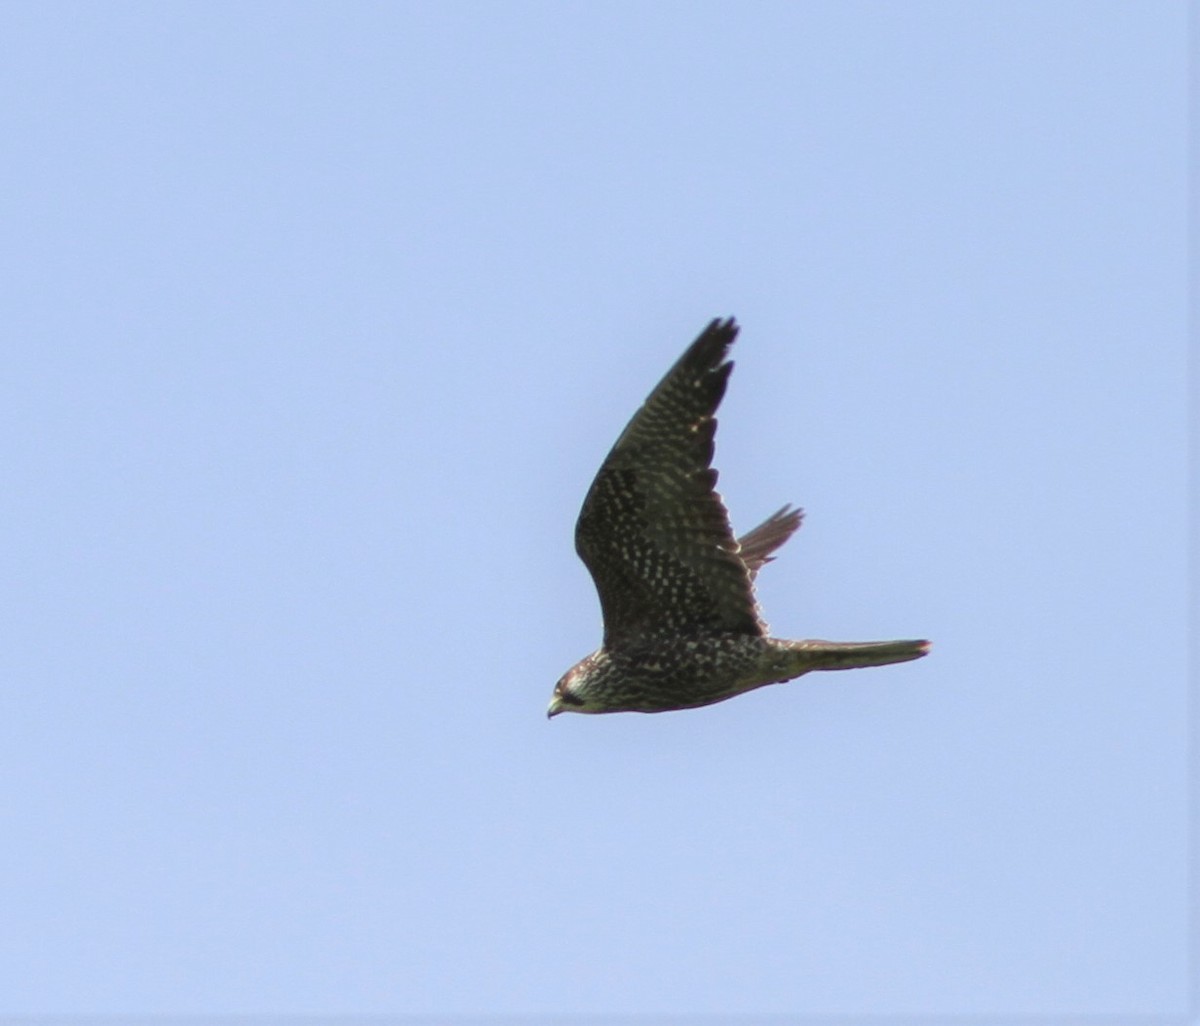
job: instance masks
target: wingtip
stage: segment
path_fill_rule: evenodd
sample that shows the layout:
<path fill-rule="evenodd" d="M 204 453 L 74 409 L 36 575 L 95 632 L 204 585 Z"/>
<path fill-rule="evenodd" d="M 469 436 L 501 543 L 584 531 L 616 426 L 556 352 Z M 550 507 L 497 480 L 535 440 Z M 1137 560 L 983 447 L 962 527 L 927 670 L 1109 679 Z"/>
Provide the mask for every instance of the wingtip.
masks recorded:
<path fill-rule="evenodd" d="M 694 358 L 698 356 L 715 369 L 720 369 L 728 376 L 728 368 L 732 368 L 732 362 L 728 360 L 728 350 L 736 340 L 740 327 L 732 316 L 724 319 L 718 318 L 712 320 L 700 334 L 685 353 L 683 359 Z"/>
<path fill-rule="evenodd" d="M 792 503 L 786 504 L 769 519 L 785 523 L 793 530 L 799 527 L 803 521 L 805 514 L 804 508 L 799 507 L 795 507 Z"/>
<path fill-rule="evenodd" d="M 705 332 L 713 332 L 728 335 L 731 342 L 741 328 L 733 315 L 725 318 L 716 318 L 711 321 Z"/>
<path fill-rule="evenodd" d="M 707 387 L 712 390 L 712 402 L 714 409 L 723 396 L 734 363 L 729 358 L 729 351 L 736 338 L 739 328 L 732 317 L 725 319 L 713 319 L 693 341 L 664 378 L 664 382 L 676 375 L 681 368 L 688 368 L 691 373 L 703 378 Z"/>

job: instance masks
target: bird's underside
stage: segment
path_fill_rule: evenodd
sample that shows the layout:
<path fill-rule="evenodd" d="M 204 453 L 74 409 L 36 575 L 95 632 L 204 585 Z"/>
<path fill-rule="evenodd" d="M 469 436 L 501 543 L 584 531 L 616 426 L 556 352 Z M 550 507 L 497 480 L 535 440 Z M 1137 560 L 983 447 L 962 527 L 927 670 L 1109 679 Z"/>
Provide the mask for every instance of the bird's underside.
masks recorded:
<path fill-rule="evenodd" d="M 731 319 L 712 322 L 674 365 L 630 421 L 602 465 L 586 497 L 576 527 L 576 548 L 596 584 L 604 620 L 603 646 L 569 670 L 556 685 L 547 715 L 568 711 L 595 713 L 626 711 L 659 712 L 711 704 L 767 684 L 786 681 L 813 670 L 846 669 L 908 661 L 927 654 L 928 641 L 851 642 L 787 641 L 769 637 L 752 590 L 756 574 L 800 525 L 802 513 L 787 506 L 738 540 L 734 538 L 722 500 L 715 490 L 717 473 L 711 466 L 718 408 L 733 365 L 724 358 L 739 329 Z"/>

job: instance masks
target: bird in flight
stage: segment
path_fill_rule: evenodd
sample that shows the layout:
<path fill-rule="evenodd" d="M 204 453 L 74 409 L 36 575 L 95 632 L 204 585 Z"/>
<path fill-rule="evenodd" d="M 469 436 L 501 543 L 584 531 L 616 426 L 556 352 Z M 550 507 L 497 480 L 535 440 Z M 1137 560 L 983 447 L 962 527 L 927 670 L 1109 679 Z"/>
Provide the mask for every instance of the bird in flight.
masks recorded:
<path fill-rule="evenodd" d="M 714 488 L 718 472 L 711 467 L 718 410 L 733 364 L 725 359 L 739 329 L 733 318 L 712 321 L 663 378 L 622 432 L 591 484 L 576 525 L 576 550 L 591 574 L 600 599 L 604 625 L 602 646 L 566 672 L 555 686 L 548 713 L 666 712 L 713 704 L 765 685 L 784 682 L 815 670 L 837 670 L 884 665 L 918 659 L 930 650 L 926 640 L 868 642 L 792 641 L 770 637 L 752 590 L 756 575 L 801 524 L 802 511 L 786 506 L 741 538 L 735 540 L 724 504 Z"/>

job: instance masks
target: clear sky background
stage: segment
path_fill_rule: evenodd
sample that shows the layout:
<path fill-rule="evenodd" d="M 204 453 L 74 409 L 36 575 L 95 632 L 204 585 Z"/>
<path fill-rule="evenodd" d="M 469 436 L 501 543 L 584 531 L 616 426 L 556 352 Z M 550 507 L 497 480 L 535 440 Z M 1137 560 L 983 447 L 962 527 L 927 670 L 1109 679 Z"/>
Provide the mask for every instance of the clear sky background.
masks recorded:
<path fill-rule="evenodd" d="M 1179 3 L 1031 3 L 26 3 L 0 11 L 2 276 L 0 567 L 0 1010 L 9 1012 L 556 1013 L 992 1014 L 1181 1013 L 1187 1005 L 1186 520 L 1186 7 Z M 810 677 L 695 712 L 545 719 L 553 681 L 600 641 L 598 604 L 571 537 L 580 502 L 600 461 L 639 402 L 707 320 L 732 313 L 744 325 L 716 449 L 723 495 L 742 532 L 788 500 L 808 510 L 804 527 L 760 579 L 767 618 L 786 638 L 933 638 L 932 656 L 903 666 Z"/>

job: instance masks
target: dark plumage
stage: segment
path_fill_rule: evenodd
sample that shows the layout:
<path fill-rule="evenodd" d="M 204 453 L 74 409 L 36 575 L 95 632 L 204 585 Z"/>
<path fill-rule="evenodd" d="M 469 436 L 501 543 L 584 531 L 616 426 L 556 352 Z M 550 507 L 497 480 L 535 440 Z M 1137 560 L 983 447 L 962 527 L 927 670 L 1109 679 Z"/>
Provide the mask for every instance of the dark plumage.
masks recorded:
<path fill-rule="evenodd" d="M 802 512 L 786 506 L 742 538 L 735 540 L 723 502 L 714 489 L 718 473 L 711 467 L 717 421 L 714 416 L 734 365 L 724 359 L 739 330 L 730 319 L 713 321 L 678 360 L 627 425 L 603 463 L 585 499 L 576 527 L 576 549 L 595 581 L 604 619 L 603 646 L 571 669 L 557 682 L 548 712 L 666 711 L 710 704 L 766 684 L 782 682 L 813 670 L 843 669 L 907 661 L 927 654 L 927 641 L 867 642 L 786 641 L 769 637 L 753 594 L 754 576 L 800 525 Z"/>

